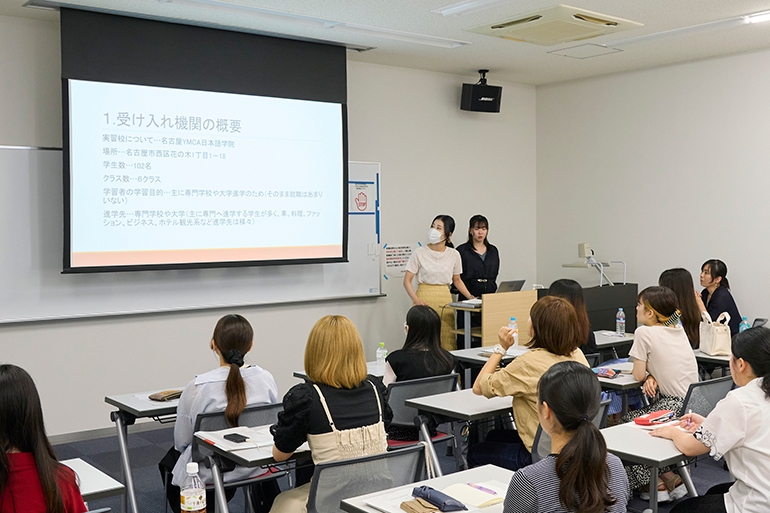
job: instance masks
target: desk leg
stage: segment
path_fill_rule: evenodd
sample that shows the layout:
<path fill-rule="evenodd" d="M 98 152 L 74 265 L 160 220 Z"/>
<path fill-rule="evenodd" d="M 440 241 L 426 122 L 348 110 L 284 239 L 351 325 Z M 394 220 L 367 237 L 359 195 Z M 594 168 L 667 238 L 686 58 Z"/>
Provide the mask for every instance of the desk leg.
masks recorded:
<path fill-rule="evenodd" d="M 426 442 L 429 455 L 432 461 L 436 477 L 442 477 L 443 473 L 440 464 L 435 448 L 431 440 L 431 437 L 425 422 L 420 423 L 420 432 L 422 440 Z"/>
<path fill-rule="evenodd" d="M 693 483 L 691 477 L 690 473 L 686 467 L 685 463 L 683 461 L 676 464 L 677 468 L 677 472 L 681 478 L 687 489 L 689 497 L 697 497 L 698 495 Z"/>
<path fill-rule="evenodd" d="M 212 474 L 212 478 L 215 490 L 215 506 L 214 513 L 228 513 L 228 507 L 223 485 L 222 477 L 218 462 L 215 458 L 209 457 L 210 467 Z"/>
<path fill-rule="evenodd" d="M 657 494 L 658 488 L 658 476 L 659 470 L 657 466 L 652 466 L 650 469 L 650 479 L 649 490 L 650 496 L 649 503 L 652 513 L 658 513 L 658 498 Z"/>
<path fill-rule="evenodd" d="M 463 349 L 468 349 L 472 347 L 471 342 L 471 312 L 467 310 L 463 312 L 464 318 L 464 345 Z"/>
<path fill-rule="evenodd" d="M 624 416 L 628 411 L 628 390 L 624 390 L 620 392 L 621 394 L 622 405 L 621 412 L 622 416 Z"/>
<path fill-rule="evenodd" d="M 130 502 L 132 513 L 138 513 L 138 509 L 136 501 L 135 490 L 131 470 L 127 445 L 128 424 L 133 424 L 133 418 L 127 419 L 121 411 L 110 413 L 111 418 L 116 426 L 122 465 L 122 472 L 126 489 L 122 502 L 122 512 L 125 513 L 128 509 L 128 503 Z"/>

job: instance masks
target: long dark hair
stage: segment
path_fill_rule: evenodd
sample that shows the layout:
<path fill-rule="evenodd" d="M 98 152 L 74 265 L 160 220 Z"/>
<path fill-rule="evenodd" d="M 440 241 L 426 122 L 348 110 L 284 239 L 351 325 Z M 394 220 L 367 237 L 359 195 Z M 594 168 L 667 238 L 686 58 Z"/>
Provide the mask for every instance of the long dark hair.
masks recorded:
<path fill-rule="evenodd" d="M 415 305 L 407 312 L 406 321 L 408 329 L 403 349 L 409 351 L 426 351 L 432 358 L 432 362 L 427 363 L 429 371 L 434 375 L 449 374 L 453 368 L 453 358 L 442 350 L 440 337 L 441 321 L 437 312 L 428 306 Z"/>
<path fill-rule="evenodd" d="M 750 328 L 739 333 L 732 338 L 732 354 L 735 359 L 742 358 L 751 366 L 753 372 L 757 377 L 762 378 L 761 388 L 765 393 L 766 398 L 770 400 L 770 329 L 763 327 Z"/>
<path fill-rule="evenodd" d="M 563 447 L 556 460 L 555 469 L 560 480 L 559 487 L 559 500 L 565 509 L 582 513 L 603 513 L 618 501 L 608 493 L 607 449 L 604 437 L 592 421 L 599 411 L 601 396 L 601 387 L 595 374 L 586 366 L 574 361 L 565 361 L 553 365 L 540 378 L 538 386 L 538 404 L 547 403 L 565 432 L 573 434 L 570 441 Z"/>
<path fill-rule="evenodd" d="M 678 307 L 681 313 L 681 321 L 690 343 L 693 348 L 698 348 L 700 339 L 699 332 L 700 321 L 701 315 L 695 299 L 694 290 L 694 285 L 692 276 L 688 270 L 681 268 L 673 268 L 664 271 L 659 278 L 659 285 L 671 289 L 675 294 L 677 299 Z"/>
<path fill-rule="evenodd" d="M 469 221 L 468 239 L 468 243 L 472 245 L 473 243 L 473 236 L 471 230 L 478 226 L 489 229 L 488 219 L 484 215 L 478 214 L 471 217 Z M 487 249 L 490 245 L 490 244 L 486 236 L 483 242 Z"/>
<path fill-rule="evenodd" d="M 533 336 L 529 344 L 529 348 L 543 348 L 556 355 L 569 356 L 585 341 L 580 339 L 579 325 L 575 309 L 569 301 L 563 298 L 552 296 L 545 296 L 533 304 L 530 310 L 530 315 L 533 331 Z"/>
<path fill-rule="evenodd" d="M 244 363 L 243 357 L 250 350 L 253 339 L 253 329 L 245 318 L 237 314 L 230 314 L 221 318 L 216 325 L 212 338 L 224 360 L 230 367 L 225 386 L 227 401 L 225 412 L 225 417 L 230 426 L 237 426 L 239 417 L 247 403 L 245 385 L 239 369 Z"/>
<path fill-rule="evenodd" d="M 23 369 L 14 365 L 6 364 L 0 366 L 0 498 L 8 485 L 10 476 L 10 467 L 7 452 L 13 449 L 23 452 L 32 453 L 45 499 L 47 513 L 64 513 L 65 509 L 58 483 L 61 479 L 75 484 L 74 474 L 58 462 L 52 447 L 46 435 L 39 395 L 31 376 Z"/>
<path fill-rule="evenodd" d="M 588 340 L 590 328 L 590 324 L 587 313 L 586 305 L 582 288 L 577 281 L 570 279 L 559 279 L 552 283 L 548 290 L 548 295 L 563 298 L 569 301 L 575 309 L 580 327 L 580 337 L 584 342 Z"/>
<path fill-rule="evenodd" d="M 726 276 L 727 274 L 727 268 L 726 264 L 722 261 L 717 259 L 710 259 L 705 262 L 701 267 L 701 271 L 707 268 L 712 279 L 713 280 L 718 277 L 722 278 L 719 285 L 725 287 L 726 289 L 730 289 L 729 282 Z"/>
<path fill-rule="evenodd" d="M 437 216 L 433 220 L 434 223 L 437 220 L 441 220 L 443 224 L 444 229 L 445 243 L 447 247 L 454 248 L 454 246 L 450 239 L 451 235 L 454 231 L 456 225 L 454 220 L 451 216 L 442 214 Z"/>

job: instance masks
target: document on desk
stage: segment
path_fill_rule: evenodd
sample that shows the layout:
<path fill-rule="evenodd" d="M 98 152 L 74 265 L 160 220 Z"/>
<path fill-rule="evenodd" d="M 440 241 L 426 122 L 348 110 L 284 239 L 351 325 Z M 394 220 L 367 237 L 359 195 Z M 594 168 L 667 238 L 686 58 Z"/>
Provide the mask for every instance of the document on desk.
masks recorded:
<path fill-rule="evenodd" d="M 493 480 L 479 483 L 456 483 L 442 490 L 442 492 L 459 501 L 468 506 L 472 506 L 478 508 L 482 508 L 502 502 L 506 496 L 508 485 L 498 481 Z"/>
<path fill-rule="evenodd" d="M 366 505 L 379 511 L 385 513 L 404 513 L 400 506 L 402 503 L 414 500 L 412 493 L 414 485 L 410 487 L 390 493 L 382 494 L 364 501 Z M 468 513 L 480 511 L 479 509 L 466 503 Z M 425 484 L 431 484 L 429 482 Z"/>
<path fill-rule="evenodd" d="M 195 433 L 199 438 L 203 438 L 206 442 L 228 451 L 237 451 L 241 450 L 268 447 L 273 444 L 273 438 L 269 431 L 269 426 L 250 427 L 241 426 L 222 430 L 214 431 L 202 431 Z M 225 438 L 232 434 L 241 435 L 247 439 L 239 443 Z"/>
<path fill-rule="evenodd" d="M 506 357 L 516 357 L 520 356 L 529 351 L 529 348 L 527 347 L 514 344 L 506 350 Z M 490 349 L 487 349 L 480 351 L 479 355 L 487 357 L 491 356 L 494 352 Z"/>

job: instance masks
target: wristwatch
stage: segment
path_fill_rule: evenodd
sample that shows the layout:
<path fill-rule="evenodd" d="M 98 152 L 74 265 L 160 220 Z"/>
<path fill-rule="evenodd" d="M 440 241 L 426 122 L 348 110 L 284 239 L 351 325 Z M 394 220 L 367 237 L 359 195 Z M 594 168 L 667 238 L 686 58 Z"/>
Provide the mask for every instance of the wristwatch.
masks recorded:
<path fill-rule="evenodd" d="M 492 352 L 495 353 L 502 355 L 500 356 L 505 356 L 506 354 L 506 349 L 499 343 L 492 348 Z"/>

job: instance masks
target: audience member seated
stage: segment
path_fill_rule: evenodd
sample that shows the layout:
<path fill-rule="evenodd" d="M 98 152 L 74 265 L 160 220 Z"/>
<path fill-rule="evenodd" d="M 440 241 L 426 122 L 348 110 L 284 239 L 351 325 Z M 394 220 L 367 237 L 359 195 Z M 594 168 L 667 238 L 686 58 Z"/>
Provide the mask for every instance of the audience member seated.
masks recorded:
<path fill-rule="evenodd" d="M 725 311 L 730 315 L 730 331 L 733 336 L 739 332 L 740 323 L 742 319 L 732 295 L 727 277 L 727 268 L 725 263 L 720 260 L 714 259 L 705 262 L 701 268 L 700 279 L 700 285 L 704 287 L 700 295 L 696 297 L 700 311 L 707 311 L 714 322 Z"/>
<path fill-rule="evenodd" d="M 595 336 L 589 321 L 586 306 L 583 290 L 579 283 L 574 280 L 568 279 L 560 279 L 552 283 L 548 290 L 548 295 L 567 299 L 575 308 L 579 323 L 582 342 L 580 348 L 584 354 L 598 353 Z"/>

